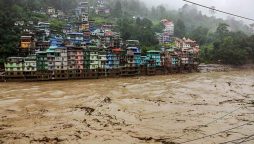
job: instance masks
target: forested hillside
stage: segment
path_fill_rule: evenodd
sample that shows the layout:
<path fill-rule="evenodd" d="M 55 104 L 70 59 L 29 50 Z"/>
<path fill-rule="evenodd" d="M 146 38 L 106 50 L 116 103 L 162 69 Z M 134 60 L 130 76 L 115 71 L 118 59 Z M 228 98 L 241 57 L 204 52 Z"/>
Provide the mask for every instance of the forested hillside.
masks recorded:
<path fill-rule="evenodd" d="M 242 64 L 254 60 L 254 37 L 252 32 L 248 26 L 241 22 L 233 19 L 227 20 L 218 19 L 214 17 L 209 17 L 204 15 L 193 6 L 185 5 L 177 11 L 164 6 L 152 7 L 151 9 L 147 8 L 145 4 L 137 0 L 107 0 L 107 5 L 111 10 L 111 15 L 100 15 L 100 16 L 91 14 L 93 19 L 96 19 L 98 24 L 111 22 L 117 25 L 117 29 L 121 34 L 124 40 L 129 39 L 136 39 L 140 40 L 144 50 L 151 49 L 159 49 L 160 47 L 156 39 L 155 34 L 163 29 L 163 26 L 159 23 L 161 19 L 169 19 L 174 21 L 175 25 L 175 37 L 189 37 L 196 40 L 201 46 L 201 59 L 205 62 L 219 62 L 233 64 Z M 51 21 L 56 28 L 61 28 L 62 24 L 59 20 L 52 19 L 38 12 L 43 10 L 49 7 L 53 7 L 62 11 L 71 16 L 75 7 L 80 0 L 0 0 L 0 63 L 2 63 L 6 57 L 14 54 L 17 50 L 18 42 L 22 27 L 18 27 L 13 24 L 17 21 Z M 95 0 L 89 0 L 92 8 L 95 4 Z"/>
<path fill-rule="evenodd" d="M 240 64 L 248 63 L 254 61 L 254 38 L 253 33 L 249 26 L 240 21 L 235 20 L 232 18 L 226 20 L 204 15 L 194 6 L 189 5 L 185 5 L 180 9 L 178 11 L 172 10 L 161 5 L 157 7 L 152 7 L 152 9 L 148 9 L 145 4 L 137 0 L 128 0 L 116 1 L 112 0 L 108 2 L 113 11 L 112 16 L 119 18 L 119 25 L 121 33 L 124 39 L 135 38 L 141 40 L 146 47 L 146 49 L 155 49 L 160 47 L 153 38 L 153 33 L 162 31 L 163 26 L 158 22 L 162 19 L 169 19 L 174 21 L 175 25 L 175 36 L 180 38 L 185 37 L 189 37 L 196 40 L 201 45 L 201 53 L 200 57 L 202 62 L 213 63 Z M 133 17 L 140 17 L 143 22 L 140 27 L 140 20 L 139 18 L 133 21 Z"/>
<path fill-rule="evenodd" d="M 37 13 L 47 8 L 48 7 L 54 7 L 58 9 L 62 10 L 67 13 L 72 11 L 75 7 L 77 3 L 77 1 L 73 0 L 0 0 L 0 63 L 4 63 L 3 62 L 5 58 L 14 54 L 17 52 L 17 48 L 21 31 L 25 27 L 16 26 L 14 25 L 16 21 L 23 21 L 26 23 L 29 21 L 47 21 L 50 19 L 45 15 Z"/>

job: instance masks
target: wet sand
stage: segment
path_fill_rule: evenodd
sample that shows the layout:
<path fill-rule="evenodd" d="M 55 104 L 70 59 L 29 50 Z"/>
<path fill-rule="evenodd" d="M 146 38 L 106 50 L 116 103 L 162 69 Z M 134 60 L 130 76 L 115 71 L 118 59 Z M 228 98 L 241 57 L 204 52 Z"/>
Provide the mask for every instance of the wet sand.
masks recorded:
<path fill-rule="evenodd" d="M 246 70 L 244 71 L 216 72 L 208 73 L 198 73 L 148 77 L 109 79 L 89 80 L 46 82 L 18 83 L 0 83 L 0 143 L 99 143 L 157 143 L 172 144 L 176 143 L 205 144 L 223 143 L 229 141 L 249 144 L 254 143 L 254 70 Z"/>

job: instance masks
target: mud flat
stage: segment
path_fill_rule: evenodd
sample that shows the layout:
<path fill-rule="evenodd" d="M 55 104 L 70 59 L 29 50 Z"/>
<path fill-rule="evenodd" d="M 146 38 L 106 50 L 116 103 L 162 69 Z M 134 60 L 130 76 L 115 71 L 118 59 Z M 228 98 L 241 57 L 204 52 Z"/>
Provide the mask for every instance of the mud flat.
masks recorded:
<path fill-rule="evenodd" d="M 162 76 L 111 79 L 49 82 L 17 83 L 0 83 L 0 143 L 86 143 L 161 143 L 170 144 L 179 143 L 202 144 L 202 143 L 209 144 L 228 142 L 254 144 L 254 70 L 239 71 L 181 74 Z"/>
<path fill-rule="evenodd" d="M 228 65 L 212 64 L 200 64 L 199 67 L 199 71 L 203 73 L 210 72 L 226 72 L 234 69 L 238 69 L 236 67 L 232 68 L 234 67 Z"/>

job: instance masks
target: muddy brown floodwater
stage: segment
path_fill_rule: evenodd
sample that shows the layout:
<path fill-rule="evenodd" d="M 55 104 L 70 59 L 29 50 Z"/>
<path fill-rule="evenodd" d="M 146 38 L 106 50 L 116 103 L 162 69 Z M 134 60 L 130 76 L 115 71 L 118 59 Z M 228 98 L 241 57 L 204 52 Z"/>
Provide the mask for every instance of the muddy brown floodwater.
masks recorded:
<path fill-rule="evenodd" d="M 91 80 L 46 82 L 18 83 L 0 83 L 0 143 L 92 143 L 157 143 L 172 144 L 176 143 L 205 144 L 222 143 L 226 142 L 230 143 L 254 143 L 254 70 L 202 73 L 147 77 Z"/>

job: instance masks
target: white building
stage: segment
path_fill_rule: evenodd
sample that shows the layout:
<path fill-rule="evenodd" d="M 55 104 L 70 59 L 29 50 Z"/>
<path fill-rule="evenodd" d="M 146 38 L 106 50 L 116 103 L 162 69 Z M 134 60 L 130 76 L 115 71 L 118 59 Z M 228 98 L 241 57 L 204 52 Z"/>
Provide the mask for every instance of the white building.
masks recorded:
<path fill-rule="evenodd" d="M 174 34 L 174 22 L 166 19 L 162 19 L 164 20 L 161 20 L 161 22 L 165 27 L 163 31 L 167 33 L 171 36 L 175 35 Z"/>
<path fill-rule="evenodd" d="M 26 57 L 24 60 L 24 70 L 25 72 L 32 71 L 37 71 L 37 69 L 36 56 L 34 55 L 33 55 Z"/>
<path fill-rule="evenodd" d="M 58 47 L 60 48 L 55 48 L 55 70 L 66 70 L 68 69 L 68 65 L 67 52 L 67 48 L 63 47 Z"/>
<path fill-rule="evenodd" d="M 47 9 L 47 14 L 49 15 L 53 15 L 57 12 L 56 11 L 54 8 L 50 7 Z"/>

